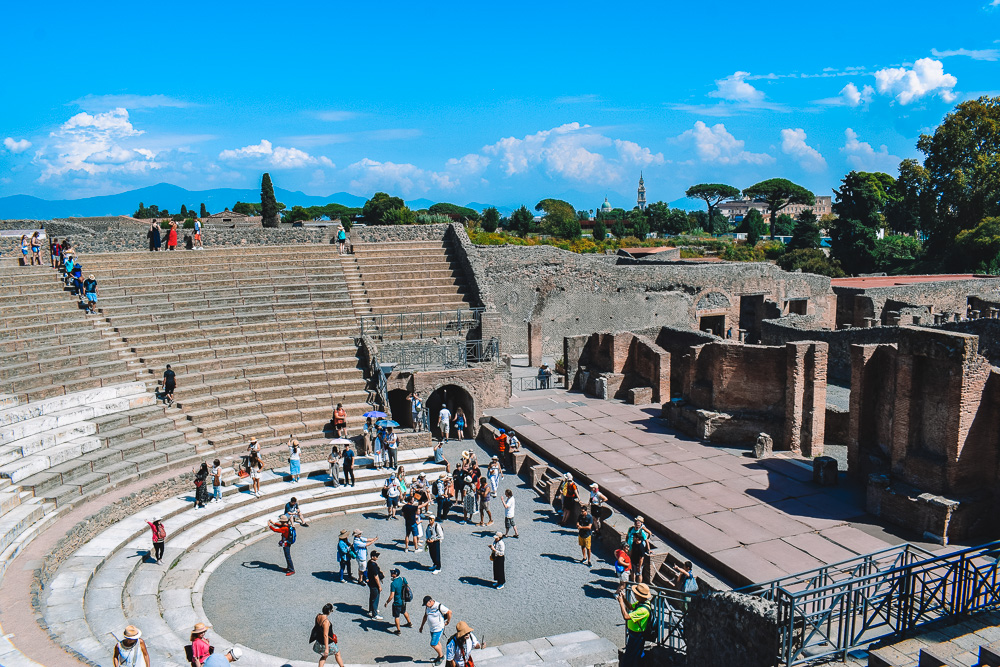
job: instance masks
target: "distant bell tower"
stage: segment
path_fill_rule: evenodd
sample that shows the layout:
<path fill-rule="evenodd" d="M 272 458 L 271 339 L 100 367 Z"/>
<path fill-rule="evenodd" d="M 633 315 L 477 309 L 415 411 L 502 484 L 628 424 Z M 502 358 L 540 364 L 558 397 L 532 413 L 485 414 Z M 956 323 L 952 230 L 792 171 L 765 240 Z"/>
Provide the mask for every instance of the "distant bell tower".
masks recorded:
<path fill-rule="evenodd" d="M 645 210 L 647 205 L 646 200 L 646 191 L 642 174 L 640 172 L 640 176 L 638 188 L 637 205 L 640 210 Z"/>

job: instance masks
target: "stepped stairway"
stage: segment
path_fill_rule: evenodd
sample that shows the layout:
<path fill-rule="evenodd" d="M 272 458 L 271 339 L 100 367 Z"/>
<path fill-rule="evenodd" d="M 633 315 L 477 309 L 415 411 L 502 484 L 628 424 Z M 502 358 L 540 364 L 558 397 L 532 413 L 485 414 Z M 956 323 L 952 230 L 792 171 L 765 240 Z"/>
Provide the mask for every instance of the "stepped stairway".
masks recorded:
<path fill-rule="evenodd" d="M 460 333 L 449 327 L 455 311 L 466 310 L 476 306 L 469 295 L 468 280 L 454 256 L 455 252 L 448 240 L 367 243 L 359 241 L 354 243 L 353 254 L 341 257 L 345 280 L 354 302 L 357 316 L 369 322 L 373 316 L 383 316 L 373 321 L 375 333 L 387 339 L 401 339 L 454 336 Z"/>

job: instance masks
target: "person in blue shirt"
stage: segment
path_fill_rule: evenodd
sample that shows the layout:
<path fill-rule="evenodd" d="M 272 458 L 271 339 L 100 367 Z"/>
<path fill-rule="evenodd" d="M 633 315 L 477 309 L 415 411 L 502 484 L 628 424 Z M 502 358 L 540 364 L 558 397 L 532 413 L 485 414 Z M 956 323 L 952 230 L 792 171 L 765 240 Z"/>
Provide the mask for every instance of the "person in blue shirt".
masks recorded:
<path fill-rule="evenodd" d="M 339 250 L 339 254 L 343 255 L 345 254 L 346 238 L 346 233 L 342 225 L 338 229 L 337 235 L 337 239 Z"/>
<path fill-rule="evenodd" d="M 407 584 L 406 579 L 400 576 L 400 571 L 397 567 L 390 570 L 391 581 L 389 589 L 390 593 L 384 606 L 388 607 L 391 602 L 392 606 L 392 613 L 395 625 L 395 634 L 399 635 L 401 631 L 399 616 L 402 615 L 406 621 L 405 627 L 412 627 L 412 622 L 406 610 L 406 604 L 403 594 L 403 589 Z"/>

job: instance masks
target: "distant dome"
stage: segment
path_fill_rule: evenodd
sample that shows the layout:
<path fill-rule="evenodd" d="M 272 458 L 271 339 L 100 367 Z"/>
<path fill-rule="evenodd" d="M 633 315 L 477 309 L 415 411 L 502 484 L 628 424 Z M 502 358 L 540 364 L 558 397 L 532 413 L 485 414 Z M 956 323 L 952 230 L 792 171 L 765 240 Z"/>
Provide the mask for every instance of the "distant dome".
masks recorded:
<path fill-rule="evenodd" d="M 613 210 L 613 209 L 608 200 L 607 197 L 606 197 L 604 202 L 601 207 L 601 211 L 604 212 L 609 212 Z"/>

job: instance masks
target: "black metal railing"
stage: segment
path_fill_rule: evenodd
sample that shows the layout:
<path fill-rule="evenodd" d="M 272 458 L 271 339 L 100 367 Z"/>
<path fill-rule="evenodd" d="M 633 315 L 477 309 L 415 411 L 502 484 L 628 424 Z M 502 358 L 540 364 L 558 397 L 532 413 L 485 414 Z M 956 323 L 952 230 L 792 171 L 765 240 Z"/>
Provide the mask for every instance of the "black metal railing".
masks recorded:
<path fill-rule="evenodd" d="M 398 340 L 429 337 L 450 334 L 458 334 L 478 328 L 485 308 L 474 308 L 422 313 L 404 313 L 364 315 L 360 317 L 360 331 L 362 336 L 367 335 L 377 340 Z"/>
<path fill-rule="evenodd" d="M 479 340 L 460 340 L 449 343 L 395 346 L 382 348 L 380 352 L 380 359 L 383 364 L 392 365 L 395 370 L 421 370 L 451 368 L 464 368 L 473 363 L 493 362 L 498 365 L 501 361 L 498 339 L 493 338 L 487 341 Z"/>
<path fill-rule="evenodd" d="M 536 390 L 554 388 L 558 386 L 562 387 L 564 375 L 553 375 L 544 379 L 536 375 L 525 377 L 517 378 L 515 383 L 518 390 L 521 391 Z"/>
<path fill-rule="evenodd" d="M 656 629 L 656 638 L 653 643 L 666 648 L 678 654 L 683 654 L 687 651 L 684 636 L 684 623 L 689 602 L 696 593 L 686 593 L 671 589 L 653 586 L 648 586 L 653 596 L 650 601 L 652 612 L 650 621 Z M 634 602 L 630 586 L 627 590 L 627 598 L 629 602 Z"/>

